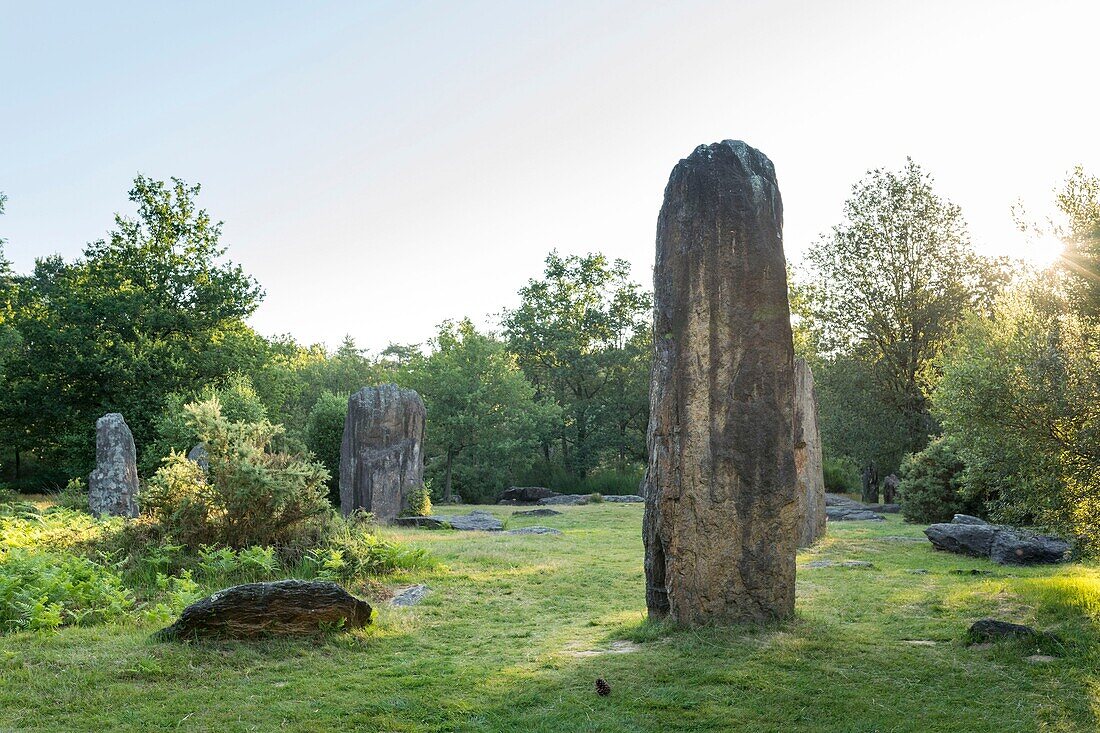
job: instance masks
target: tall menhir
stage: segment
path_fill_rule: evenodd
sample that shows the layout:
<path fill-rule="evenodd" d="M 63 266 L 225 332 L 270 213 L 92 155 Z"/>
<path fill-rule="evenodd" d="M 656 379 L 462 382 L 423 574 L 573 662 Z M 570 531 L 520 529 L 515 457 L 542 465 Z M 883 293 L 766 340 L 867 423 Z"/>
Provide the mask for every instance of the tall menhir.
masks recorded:
<path fill-rule="evenodd" d="M 765 155 L 742 142 L 729 140 L 699 147 L 672 170 L 656 230 L 654 357 L 651 376 L 644 534 L 647 607 L 651 616 L 688 624 L 765 621 L 793 614 L 799 511 L 794 453 L 794 391 L 793 352 L 782 236 L 782 205 L 773 165 Z"/>

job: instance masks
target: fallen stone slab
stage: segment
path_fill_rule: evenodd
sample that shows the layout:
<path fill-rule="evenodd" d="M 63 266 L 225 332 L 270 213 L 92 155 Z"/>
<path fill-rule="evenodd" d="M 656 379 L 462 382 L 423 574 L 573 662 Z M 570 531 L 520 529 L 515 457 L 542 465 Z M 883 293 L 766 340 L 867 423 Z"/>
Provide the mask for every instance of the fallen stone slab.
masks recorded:
<path fill-rule="evenodd" d="M 602 497 L 604 502 L 619 503 L 644 503 L 645 499 L 638 495 L 605 495 Z"/>
<path fill-rule="evenodd" d="M 513 535 L 563 535 L 562 531 L 557 529 L 543 526 L 530 526 L 506 531 L 504 534 Z"/>
<path fill-rule="evenodd" d="M 859 568 L 874 568 L 873 563 L 867 561 L 849 560 L 842 561 L 826 560 L 818 560 L 806 563 L 803 567 L 812 569 L 834 567 Z"/>
<path fill-rule="evenodd" d="M 827 519 L 831 521 L 885 521 L 885 517 L 881 515 L 866 509 L 860 509 L 837 506 L 827 507 L 826 512 Z"/>
<path fill-rule="evenodd" d="M 504 528 L 501 520 L 485 511 L 476 510 L 466 515 L 441 515 L 398 517 L 394 522 L 400 526 L 412 526 L 430 529 L 451 529 L 467 531 L 500 531 Z"/>
<path fill-rule="evenodd" d="M 544 498 L 554 497 L 559 495 L 559 493 L 543 487 L 510 487 L 502 492 L 498 499 L 500 503 L 515 504 L 533 504 Z"/>
<path fill-rule="evenodd" d="M 393 596 L 390 602 L 392 606 L 401 607 L 409 607 L 419 604 L 430 591 L 429 587 L 423 584 L 419 584 L 406 588 Z"/>
<path fill-rule="evenodd" d="M 537 505 L 581 505 L 588 504 L 590 500 L 590 495 L 574 494 L 564 494 L 556 496 L 543 498 L 537 501 Z"/>
<path fill-rule="evenodd" d="M 1020 565 L 1061 563 L 1070 549 L 1069 542 L 1056 536 L 1042 535 L 1003 525 L 971 522 L 972 516 L 958 522 L 933 524 L 923 531 L 935 549 L 978 557 L 988 558 L 999 564 Z"/>
<path fill-rule="evenodd" d="M 969 639 L 973 642 L 985 642 L 1014 637 L 1031 637 L 1044 635 L 1035 629 L 1029 626 L 988 618 L 984 618 L 973 623 L 968 630 Z"/>
<path fill-rule="evenodd" d="M 161 641 L 206 638 L 223 638 L 246 639 L 268 636 L 305 635 L 328 631 L 360 628 L 370 623 L 372 610 L 368 603 L 350 594 L 336 583 L 324 581 L 283 580 L 274 582 L 237 585 L 217 592 L 188 606 L 176 622 L 156 633 L 153 638 Z"/>
<path fill-rule="evenodd" d="M 520 511 L 514 512 L 512 516 L 533 516 L 537 517 L 554 516 L 561 516 L 562 512 L 546 508 L 542 508 L 525 511 Z"/>
<path fill-rule="evenodd" d="M 840 494 L 830 493 L 825 493 L 825 503 L 827 507 L 865 508 L 862 503 Z"/>

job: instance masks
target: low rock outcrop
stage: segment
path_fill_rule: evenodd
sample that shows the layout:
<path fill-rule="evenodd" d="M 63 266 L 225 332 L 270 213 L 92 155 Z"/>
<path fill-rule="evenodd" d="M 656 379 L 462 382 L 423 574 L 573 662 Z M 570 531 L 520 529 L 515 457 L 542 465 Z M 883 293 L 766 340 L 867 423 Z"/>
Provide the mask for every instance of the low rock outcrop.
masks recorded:
<path fill-rule="evenodd" d="M 503 529 L 503 524 L 501 520 L 485 511 L 476 510 L 466 515 L 407 516 L 396 518 L 395 523 L 400 526 L 412 526 L 430 529 L 451 529 L 469 531 L 499 531 Z"/>
<path fill-rule="evenodd" d="M 368 603 L 352 595 L 335 583 L 323 581 L 284 580 L 275 582 L 238 585 L 215 593 L 188 606 L 176 622 L 154 635 L 157 640 L 183 640 L 207 637 L 244 639 L 271 636 L 314 634 L 329 630 L 345 630 L 363 627 L 371 622 L 372 608 Z"/>
<path fill-rule="evenodd" d="M 559 493 L 543 487 L 511 487 L 502 492 L 498 500 L 502 504 L 533 504 L 544 498 L 558 496 Z"/>
<path fill-rule="evenodd" d="M 931 525 L 923 531 L 935 549 L 956 553 L 988 558 L 999 564 L 1027 565 L 1056 563 L 1063 561 L 1071 545 L 1065 540 L 1055 536 L 1043 535 L 1004 525 L 995 525 L 968 515 L 955 515 L 951 523 L 940 523 Z"/>

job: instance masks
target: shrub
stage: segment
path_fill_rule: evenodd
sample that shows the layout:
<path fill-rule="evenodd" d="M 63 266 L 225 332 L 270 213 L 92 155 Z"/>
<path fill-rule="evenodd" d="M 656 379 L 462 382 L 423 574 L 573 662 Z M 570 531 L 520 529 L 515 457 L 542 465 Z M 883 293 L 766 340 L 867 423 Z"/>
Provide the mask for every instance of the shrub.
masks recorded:
<path fill-rule="evenodd" d="M 921 452 L 907 456 L 901 466 L 899 491 L 903 515 L 907 521 L 926 523 L 949 521 L 954 514 L 960 512 L 971 513 L 977 511 L 961 493 L 961 479 L 966 466 L 959 457 L 954 442 L 950 439 L 941 437 L 933 441 Z"/>
<path fill-rule="evenodd" d="M 836 493 L 850 493 L 859 489 L 859 476 L 855 465 L 849 459 L 838 459 L 826 458 L 823 462 L 824 483 L 826 491 Z"/>
<path fill-rule="evenodd" d="M 309 524 L 332 511 L 326 497 L 328 473 L 322 466 L 297 456 L 272 450 L 272 443 L 283 433 L 282 428 L 263 420 L 256 422 L 230 422 L 222 415 L 218 399 L 189 404 L 185 408 L 191 425 L 206 447 L 209 457 L 209 468 L 205 473 L 181 453 L 173 452 L 148 483 L 141 499 L 144 507 L 170 533 L 190 547 L 206 544 L 238 548 L 256 544 L 291 542 L 299 535 L 310 531 Z"/>
<path fill-rule="evenodd" d="M 306 553 L 303 563 L 305 572 L 320 578 L 343 582 L 367 576 L 388 573 L 396 571 L 432 567 L 435 563 L 424 549 L 410 547 L 384 539 L 364 529 L 349 524 L 332 532 L 322 547 Z"/>
<path fill-rule="evenodd" d="M 22 630 L 47 630 L 69 625 L 88 625 L 125 615 L 134 605 L 133 595 L 126 589 L 115 571 L 83 557 L 65 554 L 12 549 L 0 555 L 0 630 L 7 632 Z"/>
<path fill-rule="evenodd" d="M 429 485 L 423 485 L 411 491 L 406 497 L 407 505 L 406 514 L 412 516 L 430 516 L 432 512 L 431 490 Z"/>
<path fill-rule="evenodd" d="M 55 505 L 78 511 L 90 513 L 88 490 L 86 481 L 83 478 L 77 477 L 69 480 L 64 489 L 57 493 L 56 498 Z"/>

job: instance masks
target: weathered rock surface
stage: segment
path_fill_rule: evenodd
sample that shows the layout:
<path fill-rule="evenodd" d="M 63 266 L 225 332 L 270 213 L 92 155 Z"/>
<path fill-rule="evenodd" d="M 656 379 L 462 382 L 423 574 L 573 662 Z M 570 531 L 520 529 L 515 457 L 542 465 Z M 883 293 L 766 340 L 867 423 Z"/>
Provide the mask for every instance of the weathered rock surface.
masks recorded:
<path fill-rule="evenodd" d="M 365 388 L 350 396 L 341 449 L 340 472 L 340 495 L 342 512 L 345 516 L 358 509 L 369 511 L 380 521 L 393 521 L 405 507 L 407 494 L 423 484 L 423 459 L 422 448 L 426 411 L 420 396 L 413 390 L 400 388 L 392 383 L 379 386 Z"/>
<path fill-rule="evenodd" d="M 562 531 L 558 529 L 542 526 L 530 526 L 509 530 L 503 533 L 510 535 L 563 535 Z"/>
<path fill-rule="evenodd" d="M 137 497 L 139 489 L 136 452 L 133 436 L 122 415 L 118 413 L 108 413 L 96 421 L 96 467 L 88 477 L 89 504 L 90 510 L 95 516 L 111 516 L 134 517 L 138 515 Z"/>
<path fill-rule="evenodd" d="M 972 641 L 990 641 L 1008 637 L 1030 637 L 1040 635 L 1037 630 L 1029 626 L 1002 621 L 990 618 L 985 618 L 977 621 L 972 624 L 968 632 Z"/>
<path fill-rule="evenodd" d="M 1047 564 L 1061 562 L 1071 547 L 1066 540 L 1055 536 L 1043 535 L 1003 525 L 994 525 L 969 515 L 956 514 L 951 523 L 940 523 L 931 525 L 923 531 L 935 549 L 978 557 L 987 557 L 997 563 L 1015 565 Z"/>
<path fill-rule="evenodd" d="M 900 478 L 895 474 L 890 474 L 883 480 L 882 485 L 883 503 L 889 505 L 895 503 L 900 486 Z"/>
<path fill-rule="evenodd" d="M 401 607 L 409 607 L 419 604 L 426 596 L 430 591 L 429 587 L 423 584 L 419 584 L 407 588 L 394 595 L 390 602 L 392 606 Z"/>
<path fill-rule="evenodd" d="M 865 505 L 844 495 L 832 493 L 825 493 L 825 502 L 826 506 L 831 507 L 865 508 Z"/>
<path fill-rule="evenodd" d="M 485 511 L 475 510 L 469 514 L 463 515 L 443 515 L 398 517 L 394 522 L 400 526 L 413 526 L 430 529 L 451 529 L 469 531 L 499 531 L 503 529 L 503 524 L 501 520 Z"/>
<path fill-rule="evenodd" d="M 794 458 L 794 367 L 782 234 L 782 206 L 773 166 L 764 154 L 739 141 L 728 141 L 699 147 L 672 170 L 658 221 L 654 278 L 655 340 L 650 392 L 649 457 L 645 483 L 646 509 L 643 525 L 647 605 L 650 616 L 686 624 L 761 621 L 790 617 L 794 609 L 795 554 L 799 537 L 798 484 Z"/>
<path fill-rule="evenodd" d="M 198 465 L 204 472 L 209 470 L 209 456 L 204 443 L 197 443 L 187 454 L 187 458 Z"/>
<path fill-rule="evenodd" d="M 590 495 L 568 494 L 542 498 L 536 502 L 540 505 L 581 505 L 589 503 Z"/>
<path fill-rule="evenodd" d="M 514 504 L 533 504 L 544 498 L 558 496 L 560 493 L 541 487 L 511 487 L 502 492 L 499 498 L 499 503 Z"/>
<path fill-rule="evenodd" d="M 513 516 L 534 516 L 538 517 L 553 516 L 559 516 L 563 513 L 552 509 L 540 508 L 526 511 L 518 511 L 513 514 Z"/>
<path fill-rule="evenodd" d="M 870 511 L 881 513 L 900 513 L 901 509 L 901 505 L 896 503 L 886 503 L 882 504 L 870 504 L 864 505 L 864 508 Z"/>
<path fill-rule="evenodd" d="M 828 520 L 833 521 L 885 521 L 885 517 L 867 509 L 842 506 L 826 507 L 826 515 Z"/>
<path fill-rule="evenodd" d="M 795 408 L 794 427 L 796 432 L 794 460 L 798 478 L 798 490 L 799 512 L 801 518 L 799 547 L 809 547 L 826 533 L 825 492 L 821 441 L 819 432 L 817 400 L 812 371 L 806 360 L 800 357 L 795 360 Z"/>
<path fill-rule="evenodd" d="M 637 495 L 604 495 L 602 497 L 603 501 L 613 503 L 644 503 L 645 501 L 644 497 Z"/>
<path fill-rule="evenodd" d="M 275 582 L 238 585 L 215 593 L 188 606 L 175 623 L 155 634 L 159 640 L 188 639 L 207 637 L 232 638 L 252 638 L 265 636 L 313 634 L 328 630 L 360 628 L 370 623 L 372 609 L 368 603 L 353 596 L 336 583 L 320 581 L 284 580 Z"/>

